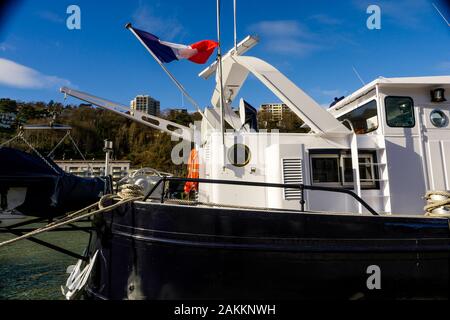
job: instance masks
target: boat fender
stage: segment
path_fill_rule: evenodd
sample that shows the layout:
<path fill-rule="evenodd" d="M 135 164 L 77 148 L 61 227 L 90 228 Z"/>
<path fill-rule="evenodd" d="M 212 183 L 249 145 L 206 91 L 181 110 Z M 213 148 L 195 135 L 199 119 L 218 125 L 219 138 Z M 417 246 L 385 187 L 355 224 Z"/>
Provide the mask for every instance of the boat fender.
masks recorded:
<path fill-rule="evenodd" d="M 196 149 L 192 149 L 189 156 L 188 163 L 188 174 L 187 178 L 198 179 L 199 177 L 199 165 L 198 152 Z M 192 191 L 198 191 L 198 182 L 193 182 L 189 181 L 185 183 L 184 190 L 185 193 L 188 194 Z"/>

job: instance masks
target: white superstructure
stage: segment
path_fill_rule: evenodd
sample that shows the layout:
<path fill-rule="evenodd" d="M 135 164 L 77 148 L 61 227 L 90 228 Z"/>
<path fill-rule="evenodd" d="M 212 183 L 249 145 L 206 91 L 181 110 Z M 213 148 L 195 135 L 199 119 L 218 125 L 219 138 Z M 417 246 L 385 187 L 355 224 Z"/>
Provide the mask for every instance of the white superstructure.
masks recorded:
<path fill-rule="evenodd" d="M 377 211 L 386 214 L 422 214 L 425 202 L 422 198 L 427 190 L 450 190 L 449 172 L 450 168 L 450 103 L 444 99 L 445 91 L 450 92 L 450 76 L 403 78 L 379 78 L 337 103 L 328 110 L 323 108 L 279 71 L 268 63 L 255 57 L 240 55 L 246 52 L 245 41 L 250 41 L 252 47 L 255 43 L 255 38 L 249 37 L 222 58 L 222 74 L 223 92 L 219 86 L 216 62 L 199 74 L 206 79 L 215 74 L 217 84 L 211 99 L 213 107 L 205 109 L 201 126 L 187 128 L 155 117 L 147 118 L 141 114 L 124 116 L 194 142 L 199 152 L 199 178 L 276 183 L 289 183 L 346 188 L 353 190 Z M 257 132 L 249 129 L 243 112 L 238 116 L 231 107 L 250 73 L 255 77 L 310 128 L 310 133 Z M 200 201 L 236 205 L 291 209 L 299 209 L 300 194 L 298 190 L 250 187 L 200 183 L 198 197 Z M 364 213 L 364 209 L 352 198 L 343 194 L 313 191 L 304 194 L 308 210 Z M 62 92 L 116 112 L 120 109 L 120 105 L 63 87 Z M 220 116 L 220 91 L 224 96 L 224 119 L 230 128 L 222 136 Z"/>

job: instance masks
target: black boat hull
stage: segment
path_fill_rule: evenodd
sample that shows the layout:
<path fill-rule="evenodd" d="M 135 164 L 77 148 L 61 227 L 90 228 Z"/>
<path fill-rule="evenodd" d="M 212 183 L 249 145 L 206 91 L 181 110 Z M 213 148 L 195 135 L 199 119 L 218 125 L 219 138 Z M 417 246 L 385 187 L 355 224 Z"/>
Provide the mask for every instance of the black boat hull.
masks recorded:
<path fill-rule="evenodd" d="M 449 223 L 447 219 L 337 215 L 326 214 L 271 212 L 182 206 L 148 203 L 133 203 L 95 220 L 97 240 L 91 244 L 91 252 L 100 249 L 100 253 L 85 291 L 86 298 L 105 299 L 356 299 L 448 299 L 449 283 L 450 242 Z M 373 289 L 374 277 L 379 275 L 381 289 Z M 370 267 L 379 268 L 379 273 Z"/>

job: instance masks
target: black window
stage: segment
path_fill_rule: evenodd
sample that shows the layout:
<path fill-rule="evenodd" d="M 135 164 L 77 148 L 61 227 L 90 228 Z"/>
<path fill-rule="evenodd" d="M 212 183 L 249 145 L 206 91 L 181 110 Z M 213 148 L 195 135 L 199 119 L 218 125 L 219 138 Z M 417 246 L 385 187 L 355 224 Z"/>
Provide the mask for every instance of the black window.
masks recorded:
<path fill-rule="evenodd" d="M 376 130 L 378 127 L 377 102 L 373 100 L 353 110 L 346 114 L 339 117 L 338 120 L 342 121 L 349 120 L 352 124 L 353 128 L 357 134 L 364 134 Z M 342 123 L 351 129 L 347 122 Z"/>
<path fill-rule="evenodd" d="M 386 117 L 387 125 L 391 127 L 396 127 L 411 128 L 415 126 L 414 107 L 412 98 L 408 97 L 396 97 L 390 96 L 385 98 L 385 103 Z"/>
<path fill-rule="evenodd" d="M 339 171 L 339 159 L 338 155 L 312 155 L 311 157 L 313 180 L 313 184 L 340 184 Z"/>
<path fill-rule="evenodd" d="M 320 150 L 310 154 L 312 173 L 312 179 L 313 185 L 319 185 L 335 187 L 342 187 L 353 188 L 353 171 L 351 155 L 349 151 L 338 151 L 335 153 L 326 153 Z M 378 171 L 376 161 L 376 156 L 374 151 L 365 151 L 360 150 L 359 157 L 359 168 L 361 188 L 364 189 L 378 189 L 379 187 L 378 180 L 379 182 Z"/>

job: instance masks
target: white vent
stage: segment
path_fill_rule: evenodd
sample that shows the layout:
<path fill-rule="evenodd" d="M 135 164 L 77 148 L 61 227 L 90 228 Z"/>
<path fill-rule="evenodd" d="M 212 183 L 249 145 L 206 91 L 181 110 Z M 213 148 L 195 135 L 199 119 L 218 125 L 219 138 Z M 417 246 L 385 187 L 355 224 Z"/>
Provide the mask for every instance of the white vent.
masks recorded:
<path fill-rule="evenodd" d="M 210 162 L 211 158 L 211 145 L 208 141 L 204 147 L 205 157 L 205 162 Z"/>
<path fill-rule="evenodd" d="M 283 182 L 286 184 L 295 184 L 299 185 L 303 183 L 302 168 L 302 159 L 296 158 L 298 159 L 282 159 L 283 165 Z M 285 200 L 301 200 L 301 193 L 299 189 L 294 189 L 284 188 L 284 196 Z"/>

